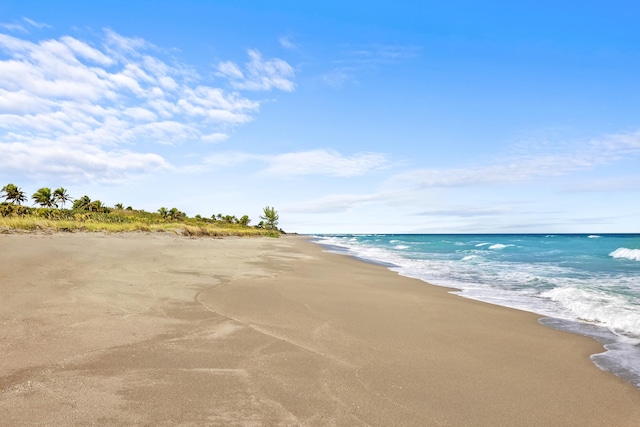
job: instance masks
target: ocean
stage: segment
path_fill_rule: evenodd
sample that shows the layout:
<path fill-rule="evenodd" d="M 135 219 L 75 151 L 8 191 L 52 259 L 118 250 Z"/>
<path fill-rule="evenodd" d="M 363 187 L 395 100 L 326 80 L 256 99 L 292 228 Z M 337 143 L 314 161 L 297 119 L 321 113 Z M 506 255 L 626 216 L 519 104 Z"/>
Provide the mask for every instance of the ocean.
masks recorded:
<path fill-rule="evenodd" d="M 455 293 L 461 296 L 544 315 L 540 322 L 547 326 L 592 337 L 603 344 L 605 351 L 590 357 L 599 368 L 609 371 L 640 388 L 640 234 L 548 234 L 460 235 L 376 234 L 372 235 L 317 235 L 311 238 L 331 252 L 348 255 L 386 266 L 404 276 L 420 279 L 429 283 L 459 289 Z"/>

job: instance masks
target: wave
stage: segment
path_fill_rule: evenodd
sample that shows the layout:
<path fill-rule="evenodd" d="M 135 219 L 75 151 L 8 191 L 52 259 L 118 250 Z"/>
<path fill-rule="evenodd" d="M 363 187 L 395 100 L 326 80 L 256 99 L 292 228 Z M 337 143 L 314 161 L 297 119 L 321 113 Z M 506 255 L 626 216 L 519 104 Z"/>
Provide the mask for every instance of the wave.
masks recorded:
<path fill-rule="evenodd" d="M 609 254 L 610 257 L 617 258 L 629 259 L 631 260 L 640 261 L 640 249 L 619 248 Z"/>
<path fill-rule="evenodd" d="M 396 236 L 380 239 L 346 236 L 318 236 L 318 242 L 326 246 L 329 251 L 353 256 L 381 264 L 404 276 L 416 278 L 432 284 L 455 288 L 460 296 L 536 313 L 557 322 L 577 325 L 572 329 L 561 329 L 596 337 L 591 330 L 601 330 L 607 333 L 606 352 L 591 357 L 596 365 L 621 377 L 640 388 L 640 290 L 636 271 L 627 271 L 630 264 L 640 260 L 640 248 L 627 241 L 620 241 L 602 252 L 602 244 L 609 244 L 610 238 L 607 234 L 598 239 L 594 233 L 590 245 L 572 246 L 576 236 L 548 235 L 546 241 L 527 236 L 511 239 L 500 236 L 501 244 L 489 236 L 474 236 L 464 243 L 435 236 L 426 236 L 409 241 Z M 608 253 L 607 261 L 601 259 L 602 255 Z M 597 258 L 595 264 L 587 262 Z"/>
<path fill-rule="evenodd" d="M 542 298 L 548 298 L 557 303 L 571 314 L 571 317 L 594 324 L 606 327 L 618 334 L 640 338 L 640 314 L 635 308 L 635 303 L 623 297 L 604 293 L 600 291 L 569 286 L 554 289 L 541 293 Z"/>
<path fill-rule="evenodd" d="M 600 238 L 603 236 L 595 235 L 589 235 L 588 238 Z"/>
<path fill-rule="evenodd" d="M 489 249 L 503 249 L 510 246 L 515 246 L 513 245 L 508 245 L 497 243 L 499 244 L 494 244 L 490 246 L 489 245 Z"/>

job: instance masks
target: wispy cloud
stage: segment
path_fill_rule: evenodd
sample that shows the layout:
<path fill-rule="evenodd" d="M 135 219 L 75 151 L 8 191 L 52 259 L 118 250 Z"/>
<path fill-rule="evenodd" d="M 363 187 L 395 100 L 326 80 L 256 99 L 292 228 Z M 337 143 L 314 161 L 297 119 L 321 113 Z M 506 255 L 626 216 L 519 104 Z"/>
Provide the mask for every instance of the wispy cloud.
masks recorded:
<path fill-rule="evenodd" d="M 416 216 L 451 217 L 460 217 L 465 218 L 494 216 L 499 215 L 512 214 L 517 210 L 512 206 L 492 206 L 488 207 L 468 206 L 453 206 L 446 209 L 434 209 L 426 210 L 412 214 Z"/>
<path fill-rule="evenodd" d="M 604 193 L 616 191 L 633 191 L 640 192 L 640 178 L 639 174 L 634 176 L 629 176 L 605 178 L 597 178 L 584 180 L 578 185 L 569 186 L 565 191 L 568 192 L 604 192 Z"/>
<path fill-rule="evenodd" d="M 90 176 L 97 176 L 104 180 L 172 166 L 170 161 L 154 153 L 154 144 L 175 145 L 194 142 L 217 143 L 226 140 L 230 129 L 250 121 L 259 109 L 261 102 L 212 85 L 186 65 L 164 57 L 161 51 L 144 39 L 125 37 L 107 28 L 101 40 L 87 41 L 68 36 L 34 42 L 0 32 L 0 150 L 5 160 L 3 167 L 25 172 L 61 171 L 80 180 Z M 263 59 L 258 51 L 252 50 L 247 72 L 249 79 L 237 89 L 293 89 L 292 73 L 288 64 L 280 59 Z M 32 26 L 42 25 L 25 18 L 24 22 Z"/>
<path fill-rule="evenodd" d="M 421 46 L 409 45 L 375 44 L 363 46 L 357 46 L 349 45 L 345 46 L 339 57 L 333 61 L 333 68 L 324 74 L 322 77 L 325 82 L 334 88 L 338 88 L 349 82 L 357 81 L 357 76 L 359 73 L 370 72 L 384 66 L 387 66 L 409 60 L 420 56 L 422 50 Z"/>
<path fill-rule="evenodd" d="M 285 61 L 279 58 L 267 59 L 263 59 L 261 54 L 256 50 L 248 50 L 249 61 L 245 65 L 244 73 L 238 65 L 230 61 L 222 62 L 218 64 L 218 74 L 229 79 L 232 85 L 235 89 L 246 90 L 265 91 L 273 89 L 277 89 L 285 91 L 290 91 L 294 90 L 295 86 L 293 79 L 295 75 L 293 68 Z"/>
<path fill-rule="evenodd" d="M 317 199 L 294 203 L 284 206 L 284 208 L 287 212 L 294 213 L 321 214 L 346 212 L 358 207 L 371 203 L 385 200 L 387 196 L 379 194 L 336 194 L 334 195 L 328 195 Z"/>
<path fill-rule="evenodd" d="M 354 80 L 354 76 L 357 68 L 351 67 L 341 67 L 333 69 L 322 76 L 322 80 L 327 84 L 333 88 L 338 89 L 342 87 L 349 82 Z"/>
<path fill-rule="evenodd" d="M 256 154 L 230 151 L 213 153 L 205 157 L 200 165 L 190 165 L 187 169 L 194 172 L 200 172 L 215 167 L 230 167 L 240 165 L 249 162 L 258 162 L 264 167 L 256 166 L 258 173 L 275 177 L 286 178 L 305 176 L 324 176 L 340 178 L 345 178 L 363 175 L 386 167 L 390 164 L 385 155 L 378 153 L 359 153 L 349 156 L 345 156 L 333 150 L 319 149 L 307 151 L 275 154 Z"/>
<path fill-rule="evenodd" d="M 282 36 L 278 38 L 278 40 L 280 44 L 283 48 L 291 50 L 292 49 L 296 49 L 297 45 L 292 41 L 292 37 L 290 36 Z"/>
<path fill-rule="evenodd" d="M 30 27 L 37 28 L 35 29 L 51 28 L 51 26 L 44 23 L 40 23 L 28 18 L 24 17 L 20 20 L 15 20 L 10 23 L 0 23 L 0 28 L 4 28 L 6 30 L 19 32 L 24 33 L 28 33 Z"/>
<path fill-rule="evenodd" d="M 40 139 L 27 144 L 22 143 L 0 144 L 3 155 L 3 167 L 14 167 L 18 165 L 20 169 L 30 171 L 30 175 L 35 178 L 49 176 L 54 176 L 58 179 L 76 181 L 107 182 L 123 182 L 131 174 L 168 169 L 172 167 L 160 156 L 153 153 L 138 153 L 125 149 L 106 150 L 95 146 L 85 146 L 80 149 L 72 150 L 67 144 Z"/>
<path fill-rule="evenodd" d="M 372 44 L 368 46 L 351 46 L 346 51 L 342 59 L 337 62 L 349 62 L 364 65 L 378 65 L 394 63 L 401 61 L 418 57 L 422 51 L 422 47 L 413 45 Z"/>
<path fill-rule="evenodd" d="M 310 151 L 289 153 L 277 155 L 268 159 L 268 166 L 263 172 L 274 175 L 283 176 L 324 175 L 336 177 L 348 177 L 361 175 L 386 166 L 388 162 L 384 155 L 379 153 L 361 153 L 350 156 L 344 156 L 335 151 L 331 150 L 318 149 Z"/>
<path fill-rule="evenodd" d="M 447 196 L 456 189 L 462 190 L 466 187 L 484 187 L 483 191 L 493 186 L 522 184 L 538 179 L 559 177 L 609 164 L 629 155 L 640 155 L 640 135 L 634 133 L 608 136 L 588 142 L 571 150 L 566 147 L 560 150 L 552 150 L 553 154 L 536 151 L 519 156 L 501 160 L 487 166 L 449 169 L 416 169 L 394 175 L 375 191 L 368 194 L 333 194 L 313 199 L 296 202 L 286 206 L 287 212 L 317 214 L 346 212 L 370 204 L 393 206 L 403 206 L 406 216 L 441 218 L 462 221 L 455 226 L 461 228 L 467 220 L 493 218 L 521 218 L 542 213 L 531 211 L 526 201 L 515 203 L 512 199 L 508 202 L 466 205 L 457 203 Z M 604 191 L 638 189 L 639 176 L 635 176 L 591 180 L 578 187 L 568 187 L 564 191 Z M 301 169 L 315 170 L 304 159 L 308 156 L 313 159 L 323 158 L 311 152 L 306 152 L 298 158 L 292 152 L 291 163 L 299 164 Z M 438 203 L 432 207 L 426 207 L 425 200 L 439 193 Z M 490 225 L 473 221 L 472 229 L 490 229 Z M 544 211 L 543 215 L 548 218 L 554 212 Z M 293 176 L 299 168 L 293 167 L 290 172 Z M 447 189 L 447 192 L 431 192 L 439 189 Z M 282 155 L 281 160 L 287 159 L 287 155 Z M 283 166 L 291 162 L 283 161 Z M 496 200 L 502 199 L 499 195 Z"/>
<path fill-rule="evenodd" d="M 34 27 L 38 29 L 47 28 L 51 28 L 51 26 L 45 23 L 41 23 L 25 17 L 22 17 L 23 21 Z"/>
<path fill-rule="evenodd" d="M 578 171 L 590 170 L 596 167 L 611 164 L 621 159 L 640 155 L 640 132 L 633 133 L 609 135 L 599 139 L 595 139 L 572 149 L 565 148 L 564 152 L 551 154 L 537 153 L 502 159 L 493 164 L 485 166 L 449 169 L 417 169 L 394 175 L 387 183 L 387 186 L 405 188 L 409 186 L 420 188 L 468 187 L 473 186 L 523 183 L 540 178 L 565 176 Z"/>

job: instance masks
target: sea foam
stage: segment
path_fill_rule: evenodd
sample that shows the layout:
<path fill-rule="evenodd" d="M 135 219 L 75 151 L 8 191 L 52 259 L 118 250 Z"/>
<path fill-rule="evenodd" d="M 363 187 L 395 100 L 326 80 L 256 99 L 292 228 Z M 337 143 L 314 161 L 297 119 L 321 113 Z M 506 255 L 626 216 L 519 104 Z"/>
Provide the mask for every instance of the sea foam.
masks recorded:
<path fill-rule="evenodd" d="M 541 296 L 556 302 L 570 313 L 571 317 L 606 327 L 618 334 L 640 338 L 640 313 L 635 308 L 635 303 L 621 296 L 590 289 L 579 288 L 568 286 L 552 289 L 542 293 Z"/>
<path fill-rule="evenodd" d="M 608 255 L 614 258 L 621 258 L 633 260 L 640 261 L 640 249 L 619 248 L 614 251 Z"/>
<path fill-rule="evenodd" d="M 594 330 L 601 330 L 608 338 L 604 341 L 607 351 L 591 357 L 597 365 L 640 387 L 640 269 L 640 249 L 637 244 L 640 235 L 591 235 L 408 235 L 404 236 L 326 235 L 316 237 L 330 251 L 349 255 L 384 265 L 402 275 L 460 290 L 454 293 L 465 297 L 529 311 L 545 316 L 546 322 L 558 322 L 575 325 L 566 330 L 595 337 Z M 401 251 L 400 246 L 411 247 Z"/>
<path fill-rule="evenodd" d="M 490 246 L 489 245 L 489 249 L 503 249 L 510 246 L 514 246 L 512 245 L 508 245 L 497 243 L 498 244 L 494 244 Z"/>

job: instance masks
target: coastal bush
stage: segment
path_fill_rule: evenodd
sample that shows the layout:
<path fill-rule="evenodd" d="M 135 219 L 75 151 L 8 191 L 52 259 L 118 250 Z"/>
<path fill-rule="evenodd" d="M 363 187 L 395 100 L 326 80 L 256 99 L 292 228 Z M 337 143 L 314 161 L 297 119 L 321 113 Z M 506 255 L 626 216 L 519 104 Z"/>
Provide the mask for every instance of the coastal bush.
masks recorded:
<path fill-rule="evenodd" d="M 279 214 L 276 212 L 275 208 L 268 206 L 263 208 L 263 212 L 264 214 L 259 217 L 265 222 L 263 227 L 273 230 L 277 230 L 277 226 L 279 218 Z"/>
<path fill-rule="evenodd" d="M 93 200 L 86 195 L 74 200 L 62 186 L 53 191 L 48 187 L 42 187 L 33 194 L 31 199 L 42 207 L 29 207 L 20 205 L 27 200 L 26 194 L 14 184 L 9 184 L 0 189 L 0 196 L 6 200 L 0 204 L 0 226 L 11 229 L 36 230 L 45 229 L 57 231 L 89 231 L 122 232 L 138 231 L 173 232 L 187 236 L 208 236 L 212 237 L 233 235 L 238 236 L 267 236 L 278 237 L 281 233 L 277 228 L 278 215 L 273 208 L 265 207 L 266 224 L 262 221 L 255 227 L 248 226 L 251 221 L 247 214 L 239 218 L 234 215 L 215 214 L 210 218 L 205 218 L 200 215 L 190 218 L 176 207 L 169 209 L 162 207 L 155 212 L 148 212 L 118 203 L 112 208 L 106 206 L 99 200 Z M 74 201 L 70 209 L 64 209 L 64 203 Z"/>
<path fill-rule="evenodd" d="M 33 212 L 33 208 L 11 203 L 4 202 L 0 204 L 0 216 L 23 216 L 28 215 Z"/>

